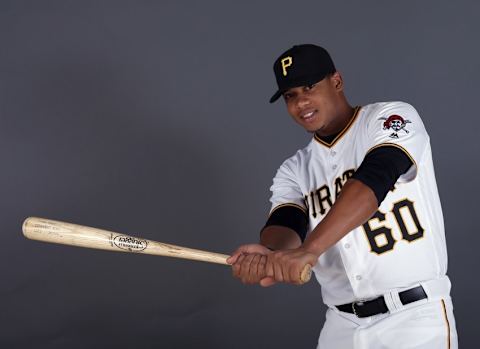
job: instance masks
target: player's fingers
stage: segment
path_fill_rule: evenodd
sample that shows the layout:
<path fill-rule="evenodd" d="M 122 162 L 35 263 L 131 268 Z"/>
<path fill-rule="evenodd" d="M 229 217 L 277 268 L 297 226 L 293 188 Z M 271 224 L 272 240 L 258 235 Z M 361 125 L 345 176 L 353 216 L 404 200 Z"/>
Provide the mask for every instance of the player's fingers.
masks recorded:
<path fill-rule="evenodd" d="M 263 256 L 265 255 L 262 256 L 261 255 L 257 265 L 257 277 L 260 279 L 265 278 L 267 274 L 266 272 L 267 256 Z"/>
<path fill-rule="evenodd" d="M 231 256 L 226 259 L 228 260 L 226 260 L 228 264 L 232 265 L 236 263 L 239 257 L 242 253 L 240 252 L 233 252 Z"/>
<path fill-rule="evenodd" d="M 232 272 L 234 277 L 238 278 L 240 277 L 241 269 L 242 262 L 245 257 L 245 255 L 241 254 L 236 261 L 235 264 L 232 265 Z"/>
<path fill-rule="evenodd" d="M 269 277 L 265 277 L 267 278 L 263 278 L 260 282 L 260 285 L 263 287 L 269 287 L 276 284 L 276 282 L 273 278 Z"/>
<path fill-rule="evenodd" d="M 280 260 L 280 264 L 282 271 L 284 282 L 288 283 L 292 283 L 293 281 L 291 277 L 290 271 L 292 267 L 295 262 L 286 255 Z"/>
<path fill-rule="evenodd" d="M 274 278 L 274 273 L 273 260 L 272 256 L 267 256 L 266 263 L 264 271 L 264 276 Z"/>
<path fill-rule="evenodd" d="M 279 263 L 277 262 L 273 264 L 274 276 L 275 281 L 282 282 L 284 281 L 284 277 L 282 267 L 283 266 Z"/>
<path fill-rule="evenodd" d="M 283 255 L 281 252 L 275 252 L 269 255 L 268 254 L 267 263 L 267 272 L 266 276 L 271 277 L 275 280 L 279 282 L 283 282 L 284 278 L 283 279 L 282 269 L 280 261 Z"/>
<path fill-rule="evenodd" d="M 288 282 L 295 284 L 300 284 L 300 276 L 301 272 L 297 264 L 293 264 L 289 266 L 288 271 L 288 275 L 289 275 L 288 279 L 289 281 Z"/>
<path fill-rule="evenodd" d="M 231 264 L 235 264 L 240 256 L 245 253 L 246 247 L 245 245 L 242 245 L 233 252 L 229 258 L 227 258 L 227 263 Z"/>
<path fill-rule="evenodd" d="M 247 282 L 250 284 L 257 283 L 259 282 L 258 272 L 258 268 L 259 260 L 260 262 L 262 256 L 258 254 L 254 254 L 252 260 L 250 264 L 250 269 Z"/>
<path fill-rule="evenodd" d="M 292 281 L 291 275 L 290 272 L 292 265 L 291 261 L 285 260 L 283 260 L 281 264 L 282 273 L 284 280 L 284 282 L 291 283 Z"/>
<path fill-rule="evenodd" d="M 249 283 L 250 275 L 250 268 L 253 258 L 254 260 L 255 255 L 253 254 L 248 254 L 250 255 L 246 255 L 241 264 L 240 278 L 243 283 Z"/>
<path fill-rule="evenodd" d="M 301 270 L 304 264 L 303 263 L 301 259 L 292 258 L 289 262 L 287 266 L 288 269 L 286 271 L 288 274 L 288 282 L 295 284 L 300 284 L 300 278 Z"/>
<path fill-rule="evenodd" d="M 256 276 L 257 280 L 256 283 L 260 282 L 261 279 L 265 277 L 266 273 L 266 268 L 267 256 L 263 255 L 259 255 L 259 258 L 257 264 L 257 272 Z"/>
<path fill-rule="evenodd" d="M 231 265 L 235 263 L 238 257 L 238 255 L 233 253 L 232 254 L 231 256 L 227 258 L 226 262 Z"/>
<path fill-rule="evenodd" d="M 287 265 L 281 264 L 280 267 L 282 271 L 283 282 L 288 283 L 292 282 L 291 281 L 289 271 L 289 266 Z"/>
<path fill-rule="evenodd" d="M 240 255 L 245 254 L 251 254 L 251 253 L 264 255 L 269 253 L 270 251 L 269 249 L 262 245 L 258 244 L 247 244 L 239 247 L 232 253 L 230 257 L 227 258 L 227 263 L 232 264 L 236 263 L 237 260 Z"/>
<path fill-rule="evenodd" d="M 242 254 L 239 258 L 236 263 L 237 264 L 239 265 L 238 272 L 238 273 L 237 277 L 241 279 L 242 279 L 242 275 L 243 275 L 245 271 L 244 270 L 245 266 L 246 266 L 244 262 L 247 257 L 248 257 L 248 254 Z M 243 283 L 243 280 L 242 281 Z"/>

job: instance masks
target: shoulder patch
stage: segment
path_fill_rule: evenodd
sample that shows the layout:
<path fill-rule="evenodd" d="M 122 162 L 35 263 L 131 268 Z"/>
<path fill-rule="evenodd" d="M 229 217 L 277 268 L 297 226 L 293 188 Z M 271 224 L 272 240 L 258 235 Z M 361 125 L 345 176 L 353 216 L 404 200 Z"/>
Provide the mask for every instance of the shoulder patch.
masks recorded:
<path fill-rule="evenodd" d="M 385 117 L 381 117 L 377 120 L 384 120 L 383 126 L 383 130 L 390 130 L 394 131 L 389 135 L 389 137 L 394 138 L 399 138 L 398 132 L 403 131 L 406 133 L 410 133 L 409 132 L 406 128 L 407 123 L 411 123 L 411 121 L 403 118 L 402 116 L 398 115 L 391 115 L 387 118 Z"/>

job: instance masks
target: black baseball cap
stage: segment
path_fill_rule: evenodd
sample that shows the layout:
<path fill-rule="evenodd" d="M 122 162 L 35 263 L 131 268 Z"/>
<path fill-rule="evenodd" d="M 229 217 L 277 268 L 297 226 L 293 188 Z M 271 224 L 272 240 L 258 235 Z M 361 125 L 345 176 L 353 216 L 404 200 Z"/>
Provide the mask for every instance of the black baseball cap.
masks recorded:
<path fill-rule="evenodd" d="M 274 102 L 287 90 L 294 87 L 309 85 L 322 80 L 329 74 L 334 73 L 336 69 L 332 60 L 328 52 L 323 48 L 319 46 L 311 44 L 304 44 L 294 46 L 282 54 L 274 63 L 273 68 L 279 90 L 270 98 L 270 103 Z"/>

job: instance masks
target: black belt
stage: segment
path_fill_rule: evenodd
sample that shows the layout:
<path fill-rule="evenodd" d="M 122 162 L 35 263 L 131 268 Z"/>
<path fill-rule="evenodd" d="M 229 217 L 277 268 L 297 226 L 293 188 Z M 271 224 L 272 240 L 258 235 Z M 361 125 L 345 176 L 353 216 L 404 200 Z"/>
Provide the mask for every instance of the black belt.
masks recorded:
<path fill-rule="evenodd" d="M 381 296 L 372 300 L 360 302 L 355 302 L 347 304 L 337 306 L 335 307 L 341 311 L 353 314 L 360 318 L 368 317 L 379 314 L 386 313 L 389 311 L 383 296 Z M 399 293 L 399 297 L 402 304 L 404 305 L 420 300 L 427 298 L 427 296 L 422 286 L 419 286 L 414 288 L 400 292 Z"/>

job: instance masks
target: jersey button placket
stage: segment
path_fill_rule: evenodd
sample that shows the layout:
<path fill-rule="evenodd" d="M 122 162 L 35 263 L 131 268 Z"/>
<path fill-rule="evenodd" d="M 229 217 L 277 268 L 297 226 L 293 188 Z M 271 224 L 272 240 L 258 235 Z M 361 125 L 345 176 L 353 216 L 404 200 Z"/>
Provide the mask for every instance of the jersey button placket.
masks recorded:
<path fill-rule="evenodd" d="M 334 157 L 337 155 L 337 151 L 336 151 L 332 149 L 331 149 L 329 153 L 330 154 L 330 158 L 332 162 L 334 161 Z M 336 170 L 338 167 L 339 166 L 335 163 L 334 162 L 331 166 L 332 171 L 333 170 Z"/>

